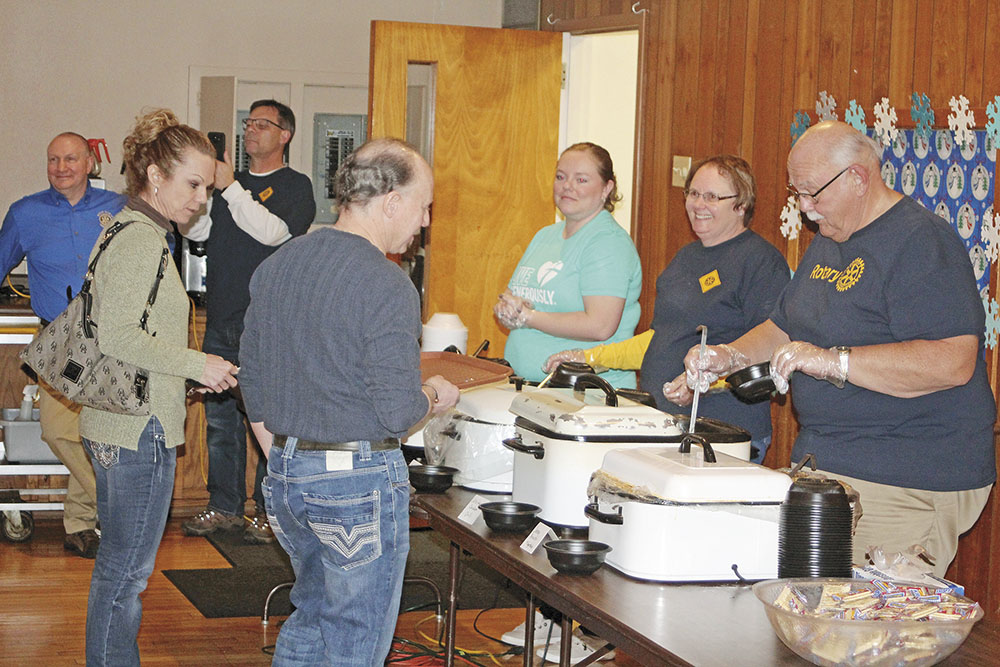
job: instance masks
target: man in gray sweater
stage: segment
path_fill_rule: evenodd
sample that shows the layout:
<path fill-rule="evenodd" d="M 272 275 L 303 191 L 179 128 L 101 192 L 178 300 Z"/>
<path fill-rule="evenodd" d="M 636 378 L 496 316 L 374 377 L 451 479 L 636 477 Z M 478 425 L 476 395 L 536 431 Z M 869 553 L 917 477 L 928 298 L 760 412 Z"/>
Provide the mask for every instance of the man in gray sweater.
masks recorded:
<path fill-rule="evenodd" d="M 251 300 L 241 341 L 241 385 L 248 418 L 268 458 L 268 475 L 262 486 L 268 519 L 279 542 L 291 556 L 296 579 L 290 598 L 295 608 L 278 635 L 273 664 L 381 664 L 389 652 L 396 619 L 408 549 L 408 472 L 398 439 L 429 413 L 439 413 L 457 404 L 459 389 L 438 375 L 421 382 L 419 339 L 421 329 L 419 296 L 406 274 L 384 255 L 403 252 L 421 227 L 428 225 L 433 186 L 432 170 L 413 148 L 397 139 L 378 139 L 365 144 L 345 160 L 334 179 L 340 213 L 336 226 L 293 239 L 260 265 L 250 283 Z"/>

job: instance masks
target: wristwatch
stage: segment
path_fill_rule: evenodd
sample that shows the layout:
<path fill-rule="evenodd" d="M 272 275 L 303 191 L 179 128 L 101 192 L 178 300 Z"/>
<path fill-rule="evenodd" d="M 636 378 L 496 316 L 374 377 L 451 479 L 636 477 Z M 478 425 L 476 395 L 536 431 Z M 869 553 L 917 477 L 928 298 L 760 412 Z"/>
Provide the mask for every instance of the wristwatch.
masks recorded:
<path fill-rule="evenodd" d="M 851 348 L 847 346 L 836 346 L 835 350 L 839 353 L 840 377 L 833 383 L 839 388 L 843 388 L 844 385 L 848 378 L 849 368 L 849 361 L 851 350 Z"/>

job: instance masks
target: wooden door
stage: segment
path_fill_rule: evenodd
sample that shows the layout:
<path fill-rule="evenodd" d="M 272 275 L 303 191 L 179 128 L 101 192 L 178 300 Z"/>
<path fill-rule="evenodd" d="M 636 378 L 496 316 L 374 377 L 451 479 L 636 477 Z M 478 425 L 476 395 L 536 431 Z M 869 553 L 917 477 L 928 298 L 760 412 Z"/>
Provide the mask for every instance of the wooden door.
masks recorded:
<path fill-rule="evenodd" d="M 555 221 L 551 185 L 557 159 L 562 35 L 544 32 L 372 21 L 369 96 L 369 137 L 405 137 L 407 63 L 429 63 L 435 67 L 433 158 L 435 189 L 428 249 L 427 316 L 437 312 L 456 312 L 468 328 L 470 353 L 484 338 L 491 341 L 489 356 L 502 356 L 506 336 L 492 316 L 492 307 L 536 230 Z"/>

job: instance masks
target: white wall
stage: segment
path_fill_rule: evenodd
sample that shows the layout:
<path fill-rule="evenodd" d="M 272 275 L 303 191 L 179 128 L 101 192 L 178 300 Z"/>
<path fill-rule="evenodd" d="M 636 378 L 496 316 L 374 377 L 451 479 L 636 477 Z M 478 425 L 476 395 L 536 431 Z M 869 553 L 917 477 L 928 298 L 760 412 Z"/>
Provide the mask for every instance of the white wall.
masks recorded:
<path fill-rule="evenodd" d="M 368 76 L 370 21 L 375 19 L 493 27 L 501 27 L 502 0 L 286 0 L 282 2 L 259 0 L 164 0 L 160 2 L 137 2 L 130 0 L 0 0 L 0 117 L 4 126 L 0 145 L 0 211 L 4 212 L 14 200 L 48 186 L 45 174 L 45 149 L 52 136 L 70 129 L 91 138 L 106 138 L 113 166 L 103 169 L 109 188 L 119 190 L 125 185 L 120 174 L 121 142 L 143 107 L 169 107 L 185 122 L 198 123 L 198 118 L 188 118 L 189 69 L 233 68 L 322 72 L 354 78 Z"/>

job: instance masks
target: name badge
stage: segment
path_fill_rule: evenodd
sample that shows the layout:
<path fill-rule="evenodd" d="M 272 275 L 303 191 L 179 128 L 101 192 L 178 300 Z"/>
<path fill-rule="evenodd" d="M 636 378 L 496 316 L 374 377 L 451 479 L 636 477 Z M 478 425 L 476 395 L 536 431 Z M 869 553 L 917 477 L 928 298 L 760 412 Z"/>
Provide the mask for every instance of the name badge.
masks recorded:
<path fill-rule="evenodd" d="M 718 270 L 713 270 L 713 271 L 704 275 L 699 278 L 699 283 L 703 293 L 707 292 L 712 289 L 721 285 L 721 282 Z"/>
<path fill-rule="evenodd" d="M 353 452 L 349 451 L 344 451 L 326 450 L 326 471 L 340 471 L 353 469 Z"/>
<path fill-rule="evenodd" d="M 262 202 L 266 201 L 274 192 L 272 187 L 269 187 L 262 191 L 258 195 L 259 200 Z"/>

